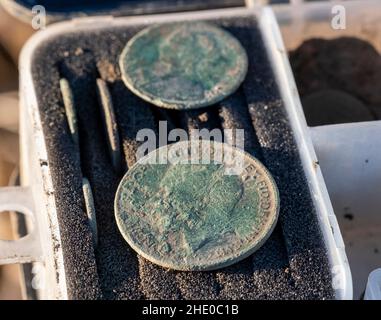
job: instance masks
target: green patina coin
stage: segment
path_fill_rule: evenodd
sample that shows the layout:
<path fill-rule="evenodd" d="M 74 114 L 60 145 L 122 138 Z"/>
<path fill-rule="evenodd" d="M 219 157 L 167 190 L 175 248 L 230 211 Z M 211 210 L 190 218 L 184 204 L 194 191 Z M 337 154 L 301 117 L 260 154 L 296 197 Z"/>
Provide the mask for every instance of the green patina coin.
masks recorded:
<path fill-rule="evenodd" d="M 199 22 L 184 22 L 156 25 L 142 30 L 129 41 L 124 49 L 120 58 L 120 65 L 124 82 L 128 88 L 143 99 L 160 107 L 183 110 L 203 107 L 214 104 L 234 92 L 245 78 L 248 62 L 246 53 L 239 41 L 230 34 L 222 29 L 210 24 Z"/>
<path fill-rule="evenodd" d="M 211 270 L 227 266 L 243 259 L 259 248 L 270 235 L 276 223 L 279 209 L 279 198 L 277 188 L 273 179 L 268 171 L 258 160 L 241 150 L 222 143 L 204 141 L 202 146 L 186 141 L 156 149 L 140 160 L 126 173 L 119 186 L 115 200 L 115 214 L 118 227 L 125 239 L 136 252 L 152 262 L 164 267 L 179 270 Z M 211 161 L 195 161 L 195 154 L 205 154 L 205 150 L 211 150 Z M 161 164 L 156 164 L 159 157 Z M 223 153 L 223 158 L 218 157 Z"/>

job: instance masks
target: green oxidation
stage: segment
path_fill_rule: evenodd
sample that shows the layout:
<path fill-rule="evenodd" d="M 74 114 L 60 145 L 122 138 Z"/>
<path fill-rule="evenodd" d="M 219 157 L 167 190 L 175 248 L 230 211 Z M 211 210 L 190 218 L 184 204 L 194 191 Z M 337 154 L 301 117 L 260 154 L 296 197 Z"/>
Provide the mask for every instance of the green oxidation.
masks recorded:
<path fill-rule="evenodd" d="M 136 251 L 148 259 L 163 266 L 181 270 L 206 270 L 234 263 L 261 245 L 264 232 L 270 232 L 276 219 L 278 202 L 276 187 L 268 173 L 259 163 L 255 163 L 266 179 L 273 204 L 272 212 L 260 210 L 257 180 L 246 181 L 239 175 L 226 175 L 224 164 L 149 164 L 139 163 L 130 169 L 121 182 L 116 199 L 116 218 L 121 232 Z"/>
<path fill-rule="evenodd" d="M 158 169 L 162 173 L 159 184 L 155 178 L 153 181 L 148 171 L 155 171 L 143 164 L 140 170 L 148 172 L 142 176 L 140 183 L 149 188 L 130 193 L 126 199 L 134 204 L 135 208 L 151 214 L 147 216 L 141 216 L 138 223 L 152 225 L 156 224 L 156 236 L 159 241 L 166 241 L 170 234 L 179 231 L 184 238 L 179 240 L 187 250 L 183 252 L 184 256 L 191 254 L 202 247 L 208 240 L 214 241 L 225 234 L 234 233 L 245 235 L 247 234 L 242 226 L 242 222 L 252 222 L 253 208 L 256 204 L 255 192 L 253 195 L 253 200 L 250 206 L 243 207 L 239 205 L 239 201 L 242 197 L 243 189 L 237 176 L 225 176 L 221 165 L 181 165 L 171 166 L 168 170 Z"/>
<path fill-rule="evenodd" d="M 120 63 L 124 82 L 133 92 L 142 98 L 158 106 L 177 109 L 186 109 L 197 108 L 213 104 L 234 92 L 242 82 L 247 72 L 247 56 L 239 42 L 231 35 L 222 29 L 207 23 L 197 22 L 184 22 L 158 25 L 145 29 L 129 41 L 120 58 Z"/>

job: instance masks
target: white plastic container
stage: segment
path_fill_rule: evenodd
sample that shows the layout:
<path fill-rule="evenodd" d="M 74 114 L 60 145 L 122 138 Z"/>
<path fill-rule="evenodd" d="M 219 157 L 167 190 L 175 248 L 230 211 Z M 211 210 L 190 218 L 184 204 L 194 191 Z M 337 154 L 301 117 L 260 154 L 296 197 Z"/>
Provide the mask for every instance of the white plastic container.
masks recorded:
<path fill-rule="evenodd" d="M 381 121 L 355 123 L 323 126 L 311 128 L 312 138 L 325 180 L 342 233 L 347 245 L 347 254 L 350 264 L 354 281 L 354 297 L 359 300 L 364 292 L 369 274 L 372 270 L 381 267 L 381 142 Z"/>
<path fill-rule="evenodd" d="M 381 269 L 377 269 L 372 272 L 369 276 L 366 290 L 364 298 L 366 300 L 381 300 Z"/>
<path fill-rule="evenodd" d="M 346 245 L 346 250 L 352 273 L 355 299 L 361 298 L 364 292 L 369 272 L 374 269 L 381 267 L 381 161 L 380 121 L 351 124 L 345 124 L 312 128 L 313 141 L 327 186 L 328 190 Z M 290 0 L 290 4 L 277 4 L 272 6 L 278 21 L 287 50 L 294 50 L 306 40 L 314 38 L 332 39 L 345 36 L 358 38 L 369 42 L 381 53 L 381 0 L 351 0 L 345 1 L 331 0 L 307 2 L 302 0 Z M 345 29 L 335 29 L 332 25 L 333 19 L 337 13 L 337 5 L 345 9 Z M 269 3 L 267 0 L 246 0 L 248 5 Z"/>
<path fill-rule="evenodd" d="M 256 15 L 273 69 L 275 73 L 300 153 L 300 157 L 302 162 L 316 209 L 319 223 L 327 247 L 336 299 L 352 299 L 352 284 L 351 275 L 340 231 L 332 207 L 314 149 L 308 128 L 303 113 L 293 77 L 276 19 L 271 9 L 267 8 L 247 9 L 243 8 L 218 10 L 121 18 L 105 17 L 81 18 L 72 21 L 59 23 L 53 25 L 33 36 L 24 49 L 20 60 L 21 88 L 21 124 L 22 170 L 21 175 L 23 188 L 32 198 L 34 205 L 34 213 L 35 223 L 38 227 L 33 230 L 39 233 L 40 243 L 34 242 L 35 247 L 40 245 L 42 254 L 37 256 L 34 252 L 30 252 L 28 261 L 37 261 L 44 266 L 44 275 L 47 284 L 39 292 L 39 298 L 58 299 L 67 299 L 67 294 L 59 229 L 54 195 L 55 191 L 52 186 L 49 163 L 42 131 L 41 122 L 31 71 L 31 65 L 32 57 L 36 49 L 49 38 L 56 37 L 69 32 L 81 32 L 115 26 L 126 26 L 141 23 L 154 23 L 223 17 L 231 17 L 247 15 Z M 0 241 L 0 251 L 8 245 Z M 8 209 L 23 209 L 18 208 L 8 205 Z M 17 254 L 17 250 L 12 253 Z"/>
<path fill-rule="evenodd" d="M 381 266 L 381 216 L 380 187 L 381 162 L 377 161 L 380 148 L 378 124 L 373 121 L 361 124 L 346 124 L 313 128 L 313 141 L 337 218 L 346 244 L 346 250 L 352 271 L 355 300 L 361 298 L 364 292 L 369 272 L 374 269 Z M 345 1 L 331 0 L 307 2 L 303 0 L 290 0 L 288 4 L 276 4 L 272 6 L 277 18 L 287 50 L 294 50 L 306 40 L 313 38 L 333 39 L 346 36 L 359 38 L 369 42 L 381 53 L 381 0 L 351 0 Z M 332 21 L 337 11 L 336 6 L 341 6 L 345 11 L 345 29 L 332 28 Z M 269 0 L 246 0 L 247 5 L 251 6 L 267 4 Z M 373 160 L 367 164 L 364 172 L 364 157 L 370 153 Z M 353 214 L 349 211 L 354 211 L 354 219 L 350 220 L 344 216 Z M 344 163 L 347 167 L 344 171 Z"/>

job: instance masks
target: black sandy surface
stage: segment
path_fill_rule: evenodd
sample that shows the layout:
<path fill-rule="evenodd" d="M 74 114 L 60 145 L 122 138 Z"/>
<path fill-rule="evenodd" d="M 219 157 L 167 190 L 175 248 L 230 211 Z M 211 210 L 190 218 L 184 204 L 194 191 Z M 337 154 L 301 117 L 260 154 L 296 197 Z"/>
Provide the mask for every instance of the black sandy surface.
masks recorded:
<path fill-rule="evenodd" d="M 331 273 L 315 210 L 301 164 L 293 135 L 264 48 L 259 31 L 254 18 L 214 20 L 238 38 L 247 51 L 249 58 L 249 72 L 241 88 L 234 94 L 214 107 L 188 112 L 181 112 L 162 110 L 145 102 L 130 92 L 122 82 L 118 65 L 119 55 L 126 43 L 142 26 L 63 35 L 40 46 L 33 59 L 33 74 L 41 115 L 55 192 L 70 299 L 319 299 L 333 299 Z M 130 167 L 135 161 L 135 152 L 138 145 L 135 140 L 136 132 L 143 127 L 158 130 L 158 120 L 168 120 L 171 127 L 194 128 L 243 128 L 246 132 L 246 149 L 263 161 L 273 175 L 279 187 L 281 202 L 280 218 L 275 231 L 263 247 L 245 260 L 227 268 L 211 272 L 178 272 L 164 269 L 138 257 L 123 239 L 116 226 L 113 207 L 114 195 L 122 175 L 113 171 L 109 157 L 95 90 L 97 76 L 107 81 L 112 94 L 126 168 Z M 59 77 L 67 77 L 73 88 L 78 111 L 81 145 L 79 153 L 71 140 L 59 87 Z M 90 231 L 86 218 L 85 207 L 81 189 L 82 173 L 90 180 L 95 198 L 99 239 L 97 249 L 93 248 Z"/>

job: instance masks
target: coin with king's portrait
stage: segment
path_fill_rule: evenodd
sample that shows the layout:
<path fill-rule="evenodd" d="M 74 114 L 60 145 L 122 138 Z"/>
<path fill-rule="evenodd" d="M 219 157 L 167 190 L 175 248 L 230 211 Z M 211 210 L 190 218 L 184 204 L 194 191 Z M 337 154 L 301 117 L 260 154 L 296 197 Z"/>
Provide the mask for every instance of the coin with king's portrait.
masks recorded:
<path fill-rule="evenodd" d="M 127 242 L 137 253 L 154 263 L 171 269 L 193 271 L 211 270 L 228 266 L 245 258 L 261 247 L 271 233 L 276 224 L 279 208 L 279 197 L 276 185 L 270 173 L 258 160 L 242 150 L 223 143 L 206 141 L 199 143 L 185 141 L 163 147 L 151 152 L 130 168 L 120 183 L 115 200 L 115 217 L 120 231 Z M 209 161 L 195 161 L 195 155 L 205 152 L 210 149 Z M 175 160 L 157 162 L 159 158 L 167 154 L 176 155 Z"/>
<path fill-rule="evenodd" d="M 231 94 L 240 86 L 246 75 L 248 64 L 246 52 L 237 39 L 223 29 L 208 23 L 198 22 L 179 22 L 152 26 L 142 30 L 129 41 L 123 51 L 120 58 L 120 65 L 123 81 L 130 90 L 143 99 L 160 107 L 182 110 L 204 107 L 214 104 Z"/>

